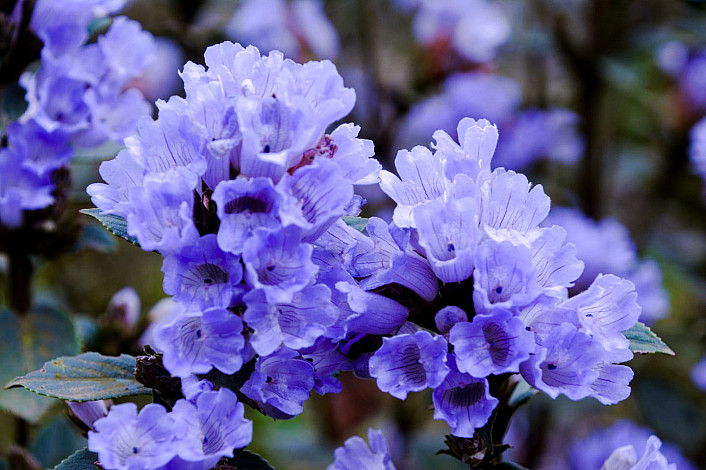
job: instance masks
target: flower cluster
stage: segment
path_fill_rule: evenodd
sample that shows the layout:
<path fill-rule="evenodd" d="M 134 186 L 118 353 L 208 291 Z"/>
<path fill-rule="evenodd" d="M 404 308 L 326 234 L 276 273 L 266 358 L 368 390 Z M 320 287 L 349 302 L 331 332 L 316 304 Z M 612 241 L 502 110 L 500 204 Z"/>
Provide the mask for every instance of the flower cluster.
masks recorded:
<path fill-rule="evenodd" d="M 633 283 L 612 275 L 599 275 L 588 289 L 569 299 L 568 290 L 584 269 L 574 246 L 566 242 L 566 231 L 559 226 L 539 227 L 549 212 L 550 201 L 540 186 L 532 186 L 523 175 L 502 169 L 489 170 L 499 133 L 488 121 L 465 118 L 458 125 L 459 146 L 444 130 L 435 133 L 434 152 L 422 147 L 399 151 L 395 162 L 399 177 L 383 170 L 380 186 L 397 204 L 391 226 L 371 218 L 367 229 L 373 246 L 360 254 L 362 242 L 358 242 L 348 270 L 357 274 L 364 289 L 396 282 L 418 296 L 417 302 L 427 305 L 410 320 L 438 334 L 406 327 L 393 337 L 387 338 L 369 360 L 369 374 L 377 379 L 379 388 L 403 399 L 407 392 L 434 388 L 435 418 L 446 420 L 455 436 L 471 438 L 476 428 L 484 425 L 499 402 L 489 387 L 489 377 L 518 372 L 533 386 L 556 398 L 560 393 L 577 400 L 591 395 L 606 405 L 628 398 L 633 371 L 619 363 L 633 358 L 623 331 L 634 325 L 640 313 Z"/>
<path fill-rule="evenodd" d="M 554 208 L 548 219 L 550 223 L 562 226 L 567 232 L 567 240 L 576 246 L 577 256 L 585 262 L 585 269 L 576 282 L 575 291 L 587 290 L 593 280 L 602 273 L 610 273 L 630 280 L 635 286 L 642 311 L 640 321 L 649 324 L 667 315 L 669 311 L 669 295 L 662 285 L 662 275 L 658 264 L 653 259 L 640 260 L 637 254 L 637 249 L 631 239 L 627 228 L 614 218 L 605 218 L 599 221 L 595 221 L 586 216 L 579 209 L 561 208 Z"/>
<path fill-rule="evenodd" d="M 236 375 L 240 400 L 273 418 L 286 419 L 301 413 L 312 391 L 322 394 L 341 390 L 335 375 L 345 369 L 376 380 L 380 389 L 403 400 L 410 392 L 433 388 L 434 418 L 446 420 L 455 436 L 470 437 L 487 422 L 499 402 L 490 384 L 501 374 L 520 373 L 530 384 L 556 398 L 560 393 L 577 400 L 591 395 L 607 405 L 628 397 L 632 371 L 619 363 L 633 358 L 622 332 L 633 325 L 640 313 L 632 283 L 611 275 L 599 276 L 587 290 L 569 299 L 568 290 L 584 269 L 561 226 L 539 228 L 551 205 L 541 186 L 532 186 L 523 175 L 490 166 L 498 137 L 497 128 L 484 120 L 462 119 L 458 126 L 459 145 L 445 131 L 436 131 L 434 152 L 422 147 L 399 151 L 395 162 L 400 177 L 379 168 L 370 142 L 357 138 L 359 128 L 345 123 L 326 134 L 328 127 L 351 111 L 355 98 L 329 61 L 296 64 L 275 51 L 263 57 L 256 48 L 224 43 L 206 49 L 206 67 L 187 62 L 182 73 L 187 97 L 158 102 L 158 119 L 143 118 L 116 158 L 100 166 L 103 182 L 87 188 L 98 208 L 127 220 L 128 232 L 145 249 L 163 254 L 164 290 L 184 307 L 152 332 L 156 349 L 163 353 L 164 367 L 181 380 L 188 401 L 193 387 L 208 390 L 214 385 L 196 377 L 216 369 L 226 375 Z M 104 450 L 105 468 L 124 468 L 128 453 L 107 445 L 121 421 L 132 435 L 145 436 L 141 445 L 168 449 L 176 437 L 139 431 L 141 417 L 133 409 L 123 417 L 111 412 L 93 436 L 93 449 Z M 354 194 L 354 185 L 377 183 L 397 203 L 391 224 L 377 218 L 357 219 L 363 200 Z M 178 419 L 180 409 L 147 411 L 155 420 Z M 199 460 L 178 450 L 144 467 L 161 466 L 176 455 L 183 460 Z M 384 453 L 377 437 L 371 436 L 375 456 Z"/>
<path fill-rule="evenodd" d="M 156 121 L 146 117 L 138 123 L 138 134 L 125 140 L 126 148 L 113 160 L 103 164 L 100 171 L 107 184 L 95 184 L 87 188 L 98 208 L 127 219 L 128 230 L 145 250 L 158 250 L 164 257 L 164 290 L 185 307 L 176 317 L 152 331 L 156 348 L 164 353 L 164 364 L 171 374 L 186 380 L 215 368 L 225 374 L 234 374 L 257 355 L 254 370 L 240 390 L 261 412 L 281 419 L 300 414 L 312 390 L 323 393 L 340 390 L 340 384 L 333 376 L 338 370 L 351 368 L 350 360 L 335 350 L 334 340 L 341 340 L 356 316 L 376 306 L 366 304 L 380 296 L 364 293 L 353 281 L 350 289 L 334 290 L 335 279 L 324 282 L 319 274 L 330 253 L 318 254 L 317 240 L 345 215 L 357 215 L 363 199 L 354 195 L 353 184 L 375 184 L 380 166 L 372 157 L 372 142 L 356 138 L 359 128 L 346 123 L 325 134 L 327 127 L 350 112 L 355 98 L 330 62 L 310 62 L 302 66 L 284 58 L 278 51 L 262 57 L 257 49 L 224 42 L 206 50 L 206 68 L 189 62 L 181 73 L 187 96 L 158 102 L 159 115 Z M 338 303 L 352 305 L 341 311 Z M 403 318 L 407 309 L 397 306 Z"/>
<path fill-rule="evenodd" d="M 32 29 L 44 42 L 39 70 L 25 73 L 19 81 L 26 90 L 27 109 L 21 117 L 6 128 L 7 146 L 0 150 L 0 224 L 13 229 L 23 223 L 22 211 L 40 209 L 54 203 L 52 175 L 56 170 L 66 166 L 73 154 L 72 145 L 94 147 L 108 141 L 120 142 L 131 133 L 138 118 L 151 112 L 151 107 L 139 91 L 129 87 L 132 79 L 139 75 L 152 58 L 154 39 L 135 22 L 123 17 L 115 18 L 106 32 L 94 43 L 87 44 L 89 37 L 88 24 L 98 14 L 106 14 L 116 10 L 125 2 L 87 1 L 56 2 L 46 0 L 37 2 L 31 22 Z"/>

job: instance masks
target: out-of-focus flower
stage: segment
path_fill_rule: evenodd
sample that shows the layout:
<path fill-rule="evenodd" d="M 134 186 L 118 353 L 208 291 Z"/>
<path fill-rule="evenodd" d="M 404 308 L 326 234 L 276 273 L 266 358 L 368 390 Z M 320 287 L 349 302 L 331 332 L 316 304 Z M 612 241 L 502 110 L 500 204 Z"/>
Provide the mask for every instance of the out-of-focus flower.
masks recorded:
<path fill-rule="evenodd" d="M 225 29 L 229 37 L 238 41 L 252 44 L 263 51 L 280 50 L 288 57 L 295 59 L 302 60 L 311 55 L 324 59 L 335 59 L 339 49 L 339 41 L 337 32 L 323 10 L 323 3 L 319 0 L 294 0 L 290 2 L 286 0 L 245 0 L 235 13 Z"/>

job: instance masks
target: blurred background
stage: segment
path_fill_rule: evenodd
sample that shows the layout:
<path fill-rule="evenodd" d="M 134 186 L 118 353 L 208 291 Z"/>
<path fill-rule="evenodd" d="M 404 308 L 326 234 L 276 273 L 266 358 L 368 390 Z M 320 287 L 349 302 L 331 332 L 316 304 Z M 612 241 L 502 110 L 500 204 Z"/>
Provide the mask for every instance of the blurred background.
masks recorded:
<path fill-rule="evenodd" d="M 550 222 L 565 226 L 587 268 L 576 289 L 586 288 L 598 273 L 614 273 L 635 282 L 643 310 L 642 319 L 676 352 L 676 356 L 641 356 L 629 363 L 635 372 L 631 399 L 607 408 L 590 399 L 577 402 L 536 395 L 517 417 L 508 436 L 513 460 L 532 469 L 595 468 L 591 459 L 645 433 L 655 433 L 685 459 L 680 468 L 706 468 L 706 365 L 698 367 L 706 352 L 706 150 L 699 146 L 696 125 L 706 114 L 706 1 L 677 0 L 293 0 L 132 0 L 121 13 L 137 21 L 158 38 L 159 55 L 136 85 L 151 101 L 184 93 L 177 72 L 187 59 L 202 64 L 205 47 L 226 40 L 257 45 L 263 53 L 278 48 L 293 60 L 331 59 L 349 86 L 356 90 L 357 104 L 348 120 L 361 126 L 361 137 L 371 139 L 385 168 L 393 171 L 396 150 L 429 143 L 436 128 L 454 134 L 461 117 L 486 118 L 499 125 L 500 139 L 493 164 L 525 173 L 534 184 L 542 184 L 554 203 Z M 390 442 L 399 469 L 467 468 L 451 457 L 434 453 L 443 447 L 446 424 L 432 421 L 430 393 L 414 393 L 404 402 L 378 391 L 376 384 L 344 372 L 342 394 L 311 397 L 302 415 L 283 423 L 251 413 L 255 431 L 252 447 L 278 468 L 320 469 L 333 461 L 332 450 L 353 434 L 364 435 L 369 425 L 381 428 Z M 36 296 L 75 315 L 86 348 L 109 354 L 140 354 L 140 339 L 149 323 L 168 309 L 163 302 L 161 257 L 117 239 L 95 243 L 100 249 L 66 253 L 41 265 L 35 283 Z M 57 401 L 26 431 L 27 446 L 43 467 L 51 467 L 86 442 L 65 416 L 66 408 Z M 84 187 L 99 180 L 99 161 L 115 156 L 116 147 L 109 145 L 77 154 L 72 163 L 73 179 L 69 211 L 92 207 Z M 390 216 L 393 205 L 380 191 L 366 187 L 364 215 Z M 0 410 L 0 451 L 6 455 L 18 436 L 10 414 Z M 135 289 L 112 301 L 114 295 L 128 286 Z"/>

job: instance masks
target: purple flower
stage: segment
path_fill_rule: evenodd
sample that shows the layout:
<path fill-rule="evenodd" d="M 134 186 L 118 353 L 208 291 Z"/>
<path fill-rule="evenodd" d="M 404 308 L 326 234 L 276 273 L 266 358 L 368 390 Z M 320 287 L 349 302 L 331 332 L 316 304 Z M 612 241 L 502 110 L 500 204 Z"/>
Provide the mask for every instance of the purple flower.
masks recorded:
<path fill-rule="evenodd" d="M 458 371 L 452 356 L 450 356 L 448 362 L 450 371 L 440 386 L 435 389 L 432 396 L 434 405 L 434 419 L 443 419 L 451 428 L 451 434 L 458 437 L 473 437 L 476 428 L 480 428 L 486 424 L 499 401 L 490 395 L 487 379 L 479 379 Z"/>
<path fill-rule="evenodd" d="M 352 184 L 346 181 L 342 174 L 342 170 L 334 163 L 328 160 L 320 159 L 295 171 L 292 175 L 286 174 L 278 184 L 279 191 L 294 196 L 287 199 L 285 204 L 280 211 L 280 216 L 284 225 L 294 224 L 302 229 L 302 240 L 310 242 L 316 240 L 328 227 L 345 214 L 345 210 L 353 197 L 353 189 Z"/>
<path fill-rule="evenodd" d="M 634 326 L 640 315 L 640 307 L 636 301 L 637 295 L 631 282 L 612 275 L 599 275 L 587 290 L 571 298 L 562 304 L 562 307 L 575 310 L 578 314 L 582 332 L 592 336 L 608 350 L 627 349 L 629 342 L 622 332 Z"/>
<path fill-rule="evenodd" d="M 143 250 L 156 250 L 166 255 L 177 252 L 183 247 L 193 243 L 198 239 L 198 233 L 193 221 L 193 213 L 194 195 L 190 182 L 174 171 L 161 177 L 151 174 L 146 177 L 142 186 L 135 187 L 130 193 L 131 212 L 127 215 L 128 233 L 137 238 Z"/>
<path fill-rule="evenodd" d="M 377 379 L 378 387 L 383 391 L 403 400 L 407 397 L 408 392 L 416 392 L 428 388 L 437 388 L 449 372 L 446 362 L 447 343 L 442 336 L 433 336 L 425 331 L 419 331 L 413 334 L 401 334 L 388 338 L 384 338 L 382 347 L 376 351 L 369 361 L 369 371 L 371 376 Z"/>
<path fill-rule="evenodd" d="M 436 295 L 438 288 L 438 281 L 428 261 L 411 249 L 407 249 L 408 241 L 408 236 L 403 238 L 403 247 L 398 244 L 399 240 L 394 239 L 393 234 L 398 229 L 375 217 L 370 217 L 365 228 L 371 239 L 359 240 L 354 249 L 350 267 L 350 271 L 356 278 L 366 278 L 361 281 L 361 286 L 368 291 L 385 284 L 396 283 L 404 286 L 414 291 L 427 301 L 431 301 Z"/>
<path fill-rule="evenodd" d="M 419 243 L 423 248 L 434 272 L 439 279 L 444 282 L 460 282 L 470 277 L 473 272 L 474 261 L 473 255 L 480 236 L 475 201 L 470 198 L 465 198 L 460 200 L 452 199 L 447 200 L 437 199 L 426 202 L 415 207 L 412 214 L 419 238 Z"/>
<path fill-rule="evenodd" d="M 165 258 L 162 270 L 165 274 L 164 281 L 164 292 L 183 304 L 188 308 L 205 309 L 212 307 L 219 307 L 226 308 L 230 306 L 232 297 L 244 288 L 239 285 L 242 279 L 243 270 L 239 257 L 222 251 L 217 244 L 215 234 L 209 234 L 198 239 L 194 244 L 186 246 L 179 252 L 170 255 Z"/>
<path fill-rule="evenodd" d="M 174 420 L 175 428 L 179 429 L 174 445 L 178 458 L 189 464 L 176 465 L 179 461 L 174 461 L 170 464 L 170 468 L 187 468 L 191 470 L 206 470 L 212 468 L 221 457 L 233 457 L 233 450 L 244 447 L 252 441 L 252 422 L 244 418 L 244 405 L 238 402 L 235 393 L 225 387 L 217 391 L 205 391 L 199 394 L 193 402 L 183 399 L 177 401 L 171 414 Z"/>
<path fill-rule="evenodd" d="M 556 328 L 552 332 L 529 360 L 521 364 L 520 371 L 525 379 L 534 387 L 546 393 L 552 398 L 556 398 L 559 394 L 563 394 L 573 400 L 578 400 L 592 394 L 591 385 L 598 379 L 599 373 L 592 368 L 604 362 L 607 354 L 600 344 L 587 335 L 581 332 L 572 324 L 565 323 Z"/>
<path fill-rule="evenodd" d="M 528 304 L 534 300 L 542 293 L 542 289 L 535 281 L 534 267 L 532 263 L 531 252 L 527 246 L 516 245 L 508 241 L 498 242 L 494 240 L 487 240 L 479 245 L 475 253 L 475 262 L 473 298 L 475 307 L 480 311 L 489 311 L 495 308 L 506 308 L 521 307 Z"/>
<path fill-rule="evenodd" d="M 532 186 L 528 181 L 525 175 L 501 169 L 495 169 L 489 179 L 482 182 L 480 189 L 480 225 L 487 231 L 502 229 L 512 229 L 521 232 L 527 232 L 536 227 L 546 218 L 550 208 L 550 199 L 544 192 L 541 185 Z"/>
<path fill-rule="evenodd" d="M 303 289 L 293 294 L 291 301 L 276 303 L 268 302 L 266 295 L 262 289 L 255 289 L 246 294 L 243 299 L 247 306 L 244 316 L 245 323 L 254 330 L 250 341 L 253 348 L 258 354 L 265 356 L 271 354 L 282 344 L 292 349 L 300 349 L 312 346 L 319 337 L 325 333 L 328 327 L 334 324 L 338 317 L 338 311 L 331 301 L 331 291 L 326 285 L 318 284 Z"/>
<path fill-rule="evenodd" d="M 94 431 L 88 431 L 88 449 L 97 453 L 102 466 L 109 470 L 122 470 L 147 468 L 151 469 L 158 468 L 171 460 L 175 452 L 172 442 L 175 430 L 174 420 L 161 405 L 149 404 L 142 408 L 138 414 L 136 405 L 132 403 L 126 403 L 113 406 L 107 416 L 94 422 Z"/>
<path fill-rule="evenodd" d="M 241 318 L 225 309 L 217 308 L 210 308 L 201 313 L 189 313 L 181 315 L 171 322 L 160 327 L 154 332 L 155 346 L 164 353 L 164 365 L 171 374 L 178 377 L 186 377 L 192 374 L 205 374 L 214 367 L 224 373 L 233 374 L 241 368 L 243 361 L 241 353 L 246 343 L 242 335 L 243 324 Z"/>
<path fill-rule="evenodd" d="M 415 227 L 412 212 L 415 207 L 425 202 L 442 197 L 446 190 L 447 183 L 444 177 L 441 161 L 433 155 L 427 148 L 418 146 L 409 151 L 400 149 L 395 159 L 395 165 L 399 178 L 393 174 L 384 170 L 380 172 L 380 188 L 397 203 L 393 217 L 394 224 L 402 228 Z"/>
<path fill-rule="evenodd" d="M 391 461 L 390 453 L 388 444 L 383 434 L 378 430 L 368 428 L 368 440 L 370 448 L 361 437 L 354 436 L 346 440 L 343 447 L 339 447 L 334 451 L 335 461 L 327 467 L 327 470 L 395 470 L 395 467 Z"/>
<path fill-rule="evenodd" d="M 284 197 L 282 193 L 275 189 L 270 179 L 261 177 L 248 179 L 240 178 L 219 183 L 214 192 L 212 198 L 217 205 L 217 212 L 220 222 L 220 227 L 218 233 L 218 244 L 221 249 L 237 254 L 241 253 L 245 242 L 256 228 L 274 230 L 281 226 L 278 214 L 279 208 L 283 203 Z"/>
<path fill-rule="evenodd" d="M 351 360 L 337 349 L 337 343 L 326 338 L 319 338 L 314 346 L 301 351 L 303 358 L 311 363 L 315 369 L 315 383 L 314 390 L 321 395 L 328 393 L 338 393 L 342 390 L 342 386 L 340 382 L 335 376 L 341 371 L 352 370 L 353 365 Z"/>
<path fill-rule="evenodd" d="M 285 348 L 281 348 L 270 356 L 260 358 L 256 364 L 255 370 L 241 389 L 242 393 L 259 403 L 262 412 L 277 419 L 288 419 L 303 412 L 303 405 L 315 385 L 313 364 L 299 357 L 296 352 Z"/>
<path fill-rule="evenodd" d="M 512 316 L 512 312 L 505 310 L 493 311 L 492 316 L 476 315 L 471 322 L 461 322 L 454 325 L 449 332 L 449 341 L 454 347 L 454 352 L 458 369 L 475 377 L 485 377 L 492 374 L 498 375 L 503 373 L 519 371 L 519 365 L 526 360 L 535 349 L 535 340 L 533 334 L 525 330 L 525 325 L 519 318 Z"/>
<path fill-rule="evenodd" d="M 251 238 L 245 243 L 242 255 L 246 270 L 246 280 L 252 287 L 263 290 L 269 302 L 278 303 L 290 302 L 294 294 L 311 283 L 318 269 L 311 260 L 312 246 L 301 242 L 301 232 L 296 226 L 290 226 L 277 231 L 256 230 Z"/>

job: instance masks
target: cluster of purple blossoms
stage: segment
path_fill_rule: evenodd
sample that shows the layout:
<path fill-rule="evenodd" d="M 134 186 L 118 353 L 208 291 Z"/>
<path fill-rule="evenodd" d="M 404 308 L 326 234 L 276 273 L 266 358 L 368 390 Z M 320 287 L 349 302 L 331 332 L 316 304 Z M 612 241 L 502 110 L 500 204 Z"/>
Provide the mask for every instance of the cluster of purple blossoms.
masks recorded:
<path fill-rule="evenodd" d="M 621 333 L 634 325 L 640 314 L 633 283 L 612 275 L 598 276 L 588 289 L 569 299 L 568 290 L 584 269 L 574 246 L 566 242 L 567 232 L 559 226 L 539 227 L 550 211 L 550 201 L 540 186 L 532 186 L 525 176 L 502 168 L 491 171 L 491 161 L 498 138 L 497 128 L 486 120 L 463 119 L 458 125 L 459 146 L 444 130 L 435 132 L 434 152 L 422 147 L 399 151 L 395 162 L 400 178 L 386 171 L 381 172 L 381 188 L 397 203 L 391 226 L 371 218 L 366 229 L 371 238 L 358 241 L 348 264 L 364 289 L 395 283 L 417 295 L 423 311 L 434 318 L 432 325 L 415 310 L 408 319 L 426 329 L 408 324 L 396 335 L 386 339 L 368 361 L 368 371 L 381 389 L 403 399 L 407 392 L 433 388 L 434 418 L 446 420 L 457 437 L 470 437 L 487 422 L 499 400 L 491 394 L 488 377 L 518 371 L 529 384 L 554 398 L 561 394 L 575 400 L 591 396 L 608 405 L 628 398 L 633 371 L 622 363 L 632 358 L 627 338 Z"/>
<path fill-rule="evenodd" d="M 457 126 L 460 145 L 442 130 L 436 132 L 434 151 L 421 147 L 399 151 L 395 162 L 399 177 L 380 169 L 370 141 L 358 139 L 358 127 L 345 123 L 326 133 L 329 126 L 349 113 L 356 98 L 329 61 L 296 64 L 275 51 L 263 57 L 255 47 L 224 43 L 206 49 L 206 67 L 187 62 L 182 73 L 187 97 L 158 102 L 158 119 L 142 118 L 136 135 L 125 139 L 126 149 L 100 167 L 105 182 L 87 188 L 98 209 L 127 220 L 128 231 L 144 249 L 163 254 L 164 291 L 184 307 L 151 333 L 168 372 L 181 379 L 187 401 L 196 389 L 215 394 L 210 383 L 198 379 L 215 368 L 225 375 L 246 373 L 236 393 L 250 406 L 271 417 L 284 420 L 301 413 L 312 391 L 322 394 L 341 391 L 335 374 L 346 369 L 376 380 L 380 389 L 404 400 L 408 393 L 433 388 L 434 418 L 447 421 L 456 437 L 470 437 L 487 422 L 499 402 L 489 384 L 497 375 L 521 374 L 528 383 L 554 397 L 563 394 L 574 400 L 591 396 L 608 405 L 629 397 L 632 369 L 619 364 L 633 358 L 623 331 L 633 326 L 640 314 L 633 283 L 612 275 L 598 276 L 587 290 L 569 299 L 568 290 L 584 269 L 561 226 L 540 227 L 551 205 L 541 186 L 532 186 L 524 175 L 490 167 L 499 133 L 488 121 L 465 118 Z M 146 448 L 166 449 L 148 456 L 143 468 L 156 468 L 175 458 L 196 462 L 216 454 L 183 454 L 176 442 L 195 438 L 161 433 L 159 425 L 142 432 L 142 413 L 156 422 L 182 419 L 179 411 L 151 407 L 137 416 L 135 408 L 98 421 L 89 448 L 98 452 L 106 468 L 122 468 L 130 453 L 114 447 L 112 433 L 125 432 Z M 354 185 L 377 183 L 397 203 L 391 224 L 377 218 L 357 219 L 364 201 L 354 193 Z M 219 451 L 221 456 L 248 443 L 244 433 L 233 431 Z M 391 469 L 380 440 L 371 434 L 372 454 L 365 456 Z M 345 448 L 336 459 L 346 461 Z M 227 402 L 237 408 L 234 394 Z M 345 447 L 360 447 L 356 440 Z"/>
<path fill-rule="evenodd" d="M 75 0 L 68 2 L 41 1 L 36 2 L 30 25 L 34 33 L 44 41 L 39 69 L 35 72 L 26 72 L 19 81 L 26 91 L 27 109 L 19 119 L 9 124 L 6 129 L 7 146 L 0 150 L 0 224 L 10 228 L 18 227 L 23 221 L 22 211 L 45 208 L 54 202 L 52 176 L 55 170 L 65 167 L 73 155 L 73 146 L 94 147 L 109 141 L 120 142 L 132 132 L 139 117 L 150 113 L 152 108 L 139 91 L 130 87 L 130 82 L 142 72 L 153 56 L 154 39 L 135 22 L 123 17 L 114 18 L 108 30 L 94 43 L 88 44 L 90 22 L 98 15 L 108 14 L 122 7 L 123 1 Z"/>
<path fill-rule="evenodd" d="M 245 0 L 240 6 L 226 27 L 226 32 L 231 39 L 254 45 L 263 51 L 278 50 L 290 58 L 301 60 L 311 56 L 324 59 L 335 59 L 339 50 L 339 39 L 336 30 L 325 14 L 321 0 L 294 0 L 290 2 L 286 0 Z"/>
<path fill-rule="evenodd" d="M 599 221 L 594 221 L 577 209 L 567 208 L 554 208 L 547 220 L 551 224 L 561 225 L 567 232 L 567 240 L 576 246 L 577 256 L 584 261 L 584 270 L 581 276 L 576 280 L 575 291 L 582 291 L 588 288 L 593 280 L 602 273 L 609 273 L 628 279 L 633 283 L 638 294 L 638 301 L 642 309 L 640 321 L 649 325 L 669 314 L 669 295 L 662 285 L 662 275 L 658 264 L 652 259 L 641 260 L 638 256 L 636 248 L 626 227 L 613 218 L 605 218 Z"/>
<path fill-rule="evenodd" d="M 225 374 L 234 374 L 252 360 L 254 370 L 239 391 L 252 407 L 281 420 L 300 414 L 312 390 L 322 394 L 341 390 L 335 375 L 339 370 L 352 369 L 352 362 L 335 347 L 348 333 L 370 330 L 364 313 L 402 316 L 383 332 L 392 333 L 404 320 L 407 310 L 393 301 L 362 290 L 355 281 L 336 278 L 337 272 L 324 277 L 335 254 L 320 247 L 341 232 L 341 216 L 357 216 L 364 200 L 354 194 L 353 184 L 376 184 L 380 165 L 374 158 L 372 142 L 356 138 L 360 128 L 346 123 L 325 134 L 330 125 L 349 113 L 355 101 L 354 91 L 345 87 L 332 62 L 295 63 L 275 51 L 263 57 L 256 48 L 224 43 L 206 49 L 206 67 L 187 62 L 181 75 L 187 95 L 156 102 L 160 113 L 155 121 L 145 116 L 138 124 L 138 134 L 125 140 L 126 148 L 99 169 L 107 184 L 93 184 L 87 189 L 97 207 L 127 220 L 128 230 L 144 250 L 156 250 L 164 256 L 164 291 L 184 307 L 152 332 L 155 348 L 163 353 L 164 366 L 184 383 L 215 368 Z"/>

